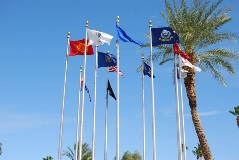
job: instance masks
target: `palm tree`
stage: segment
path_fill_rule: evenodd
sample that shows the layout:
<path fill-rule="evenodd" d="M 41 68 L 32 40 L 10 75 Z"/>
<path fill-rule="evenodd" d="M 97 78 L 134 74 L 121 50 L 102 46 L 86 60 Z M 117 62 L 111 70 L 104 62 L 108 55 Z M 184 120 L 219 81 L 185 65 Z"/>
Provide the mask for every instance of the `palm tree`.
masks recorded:
<path fill-rule="evenodd" d="M 89 144 L 85 143 L 83 143 L 82 146 L 82 156 L 81 160 L 91 160 L 92 158 L 92 150 L 89 148 Z M 69 151 L 63 151 L 63 154 L 61 155 L 66 156 L 72 160 L 75 160 L 75 155 L 73 151 L 70 147 L 67 146 L 68 150 Z M 76 146 L 74 143 L 74 151 L 76 147 Z M 78 149 L 78 154 L 79 152 L 79 147 Z"/>
<path fill-rule="evenodd" d="M 43 158 L 43 160 L 52 160 L 54 159 L 50 156 L 45 157 L 47 158 Z"/>
<path fill-rule="evenodd" d="M 198 142 L 198 147 L 193 147 L 196 149 L 192 151 L 195 156 L 196 156 L 197 160 L 200 159 L 202 159 L 202 150 L 200 145 Z"/>
<path fill-rule="evenodd" d="M 133 153 L 132 153 L 128 151 L 127 150 L 124 154 L 122 159 L 120 160 L 142 160 L 142 158 L 138 151 L 136 151 Z"/>
<path fill-rule="evenodd" d="M 159 12 L 168 24 L 179 36 L 181 48 L 190 56 L 190 63 L 194 65 L 197 63 L 203 72 L 207 72 L 212 74 L 214 78 L 226 86 L 226 83 L 219 69 L 224 69 L 234 76 L 235 72 L 233 65 L 233 60 L 238 60 L 239 54 L 232 50 L 223 49 L 212 46 L 227 41 L 237 42 L 238 34 L 226 31 L 222 31 L 221 29 L 226 23 L 230 22 L 232 18 L 227 15 L 231 10 L 231 8 L 227 6 L 220 8 L 217 7 L 224 1 L 220 0 L 211 3 L 205 0 L 193 0 L 192 4 L 188 5 L 186 0 L 181 0 L 179 6 L 176 2 L 176 0 L 172 0 L 173 4 L 172 7 L 169 2 L 165 0 L 166 12 Z M 183 66 L 185 67 L 183 68 L 192 74 L 184 79 L 184 82 L 191 112 L 192 119 L 195 129 L 205 160 L 213 160 L 212 155 L 197 111 L 196 89 L 195 80 L 195 71 L 191 68 Z M 159 64 L 161 65 L 167 62 L 175 60 L 171 45 L 160 45 L 156 47 L 159 51 L 153 54 L 153 60 L 155 61 L 162 57 L 162 59 Z M 149 44 L 144 45 L 149 47 Z"/>
<path fill-rule="evenodd" d="M 234 111 L 231 110 L 228 112 L 234 115 L 238 117 L 236 119 L 237 121 L 237 125 L 239 128 L 239 104 L 238 106 L 234 107 Z"/>

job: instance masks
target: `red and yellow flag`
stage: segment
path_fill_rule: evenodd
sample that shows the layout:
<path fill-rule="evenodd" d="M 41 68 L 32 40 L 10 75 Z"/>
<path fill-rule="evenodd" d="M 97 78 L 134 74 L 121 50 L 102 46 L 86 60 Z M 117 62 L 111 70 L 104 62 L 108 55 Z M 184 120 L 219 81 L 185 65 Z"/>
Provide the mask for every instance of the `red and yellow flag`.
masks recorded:
<path fill-rule="evenodd" d="M 70 52 L 69 56 L 84 55 L 85 47 L 85 39 L 81 39 L 83 40 L 78 40 L 74 41 L 70 40 Z M 87 46 L 86 51 L 86 55 L 93 55 L 94 53 L 92 45 L 88 45 L 90 46 Z M 87 40 L 87 45 L 89 41 L 90 40 Z"/>

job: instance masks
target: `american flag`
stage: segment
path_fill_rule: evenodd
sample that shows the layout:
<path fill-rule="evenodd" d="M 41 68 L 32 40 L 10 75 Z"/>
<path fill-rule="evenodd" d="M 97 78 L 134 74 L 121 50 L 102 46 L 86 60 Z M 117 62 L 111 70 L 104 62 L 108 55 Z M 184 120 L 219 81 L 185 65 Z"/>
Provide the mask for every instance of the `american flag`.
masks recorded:
<path fill-rule="evenodd" d="M 108 71 L 111 72 L 118 72 L 120 76 L 124 77 L 120 69 L 119 71 L 117 68 L 117 66 L 110 66 L 109 68 L 108 66 Z"/>

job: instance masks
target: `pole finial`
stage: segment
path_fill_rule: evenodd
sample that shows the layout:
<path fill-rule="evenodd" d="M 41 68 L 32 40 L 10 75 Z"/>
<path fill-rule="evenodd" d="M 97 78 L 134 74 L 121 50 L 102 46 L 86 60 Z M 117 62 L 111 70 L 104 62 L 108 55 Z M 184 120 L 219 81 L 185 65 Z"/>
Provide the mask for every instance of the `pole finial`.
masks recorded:
<path fill-rule="evenodd" d="M 67 32 L 68 35 L 70 35 L 70 32 Z"/>
<path fill-rule="evenodd" d="M 116 16 L 117 21 L 120 17 L 118 16 Z"/>
<path fill-rule="evenodd" d="M 90 24 L 89 23 L 89 21 L 86 21 L 86 25 Z"/>
<path fill-rule="evenodd" d="M 107 51 L 107 55 L 108 54 L 111 52 Z"/>
<path fill-rule="evenodd" d="M 149 24 L 152 25 L 152 21 L 150 19 Z"/>
<path fill-rule="evenodd" d="M 80 69 L 82 69 L 82 66 L 80 66 Z"/>
<path fill-rule="evenodd" d="M 140 54 L 143 56 L 141 57 L 144 57 L 144 53 Z"/>

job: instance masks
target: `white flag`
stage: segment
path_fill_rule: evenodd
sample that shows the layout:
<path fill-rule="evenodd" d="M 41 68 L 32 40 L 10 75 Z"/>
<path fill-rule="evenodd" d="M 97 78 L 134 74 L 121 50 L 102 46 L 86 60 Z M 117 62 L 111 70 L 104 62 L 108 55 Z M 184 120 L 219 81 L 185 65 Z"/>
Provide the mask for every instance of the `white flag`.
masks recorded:
<path fill-rule="evenodd" d="M 194 69 L 194 71 L 196 71 L 200 72 L 202 70 L 198 67 L 196 67 L 190 63 L 187 59 L 184 58 L 179 55 L 179 63 L 182 63 L 180 65 L 181 67 L 186 66 L 190 67 Z"/>
<path fill-rule="evenodd" d="M 114 37 L 110 35 L 105 33 L 94 30 L 91 30 L 87 29 L 87 32 L 90 40 L 88 44 L 89 45 L 103 45 L 104 43 L 108 43 L 109 46 L 112 39 Z"/>

